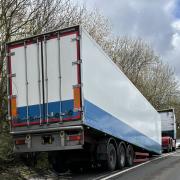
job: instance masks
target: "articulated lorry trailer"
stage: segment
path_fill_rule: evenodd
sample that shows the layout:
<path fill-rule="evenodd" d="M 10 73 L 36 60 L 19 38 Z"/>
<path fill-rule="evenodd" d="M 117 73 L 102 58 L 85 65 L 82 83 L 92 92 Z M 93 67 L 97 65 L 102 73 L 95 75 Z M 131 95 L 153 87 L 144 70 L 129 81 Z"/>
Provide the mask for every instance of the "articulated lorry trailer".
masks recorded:
<path fill-rule="evenodd" d="M 168 109 L 160 110 L 158 111 L 161 117 L 161 121 L 162 137 L 162 150 L 168 152 L 175 151 L 176 149 L 176 121 L 175 112 L 173 108 Z"/>
<path fill-rule="evenodd" d="M 161 121 L 158 113 L 146 99 L 116 65 L 105 53 L 81 26 L 76 26 L 47 33 L 16 41 L 7 44 L 9 114 L 9 119 L 11 123 L 11 132 L 14 142 L 14 151 L 17 153 L 32 153 L 46 151 L 49 155 L 49 160 L 56 171 L 64 171 L 67 167 L 71 169 L 76 168 L 78 165 L 85 166 L 92 163 L 107 167 L 110 171 L 116 168 L 122 168 L 126 165 L 129 166 L 133 165 L 134 151 L 141 151 L 153 154 L 161 154 Z"/>

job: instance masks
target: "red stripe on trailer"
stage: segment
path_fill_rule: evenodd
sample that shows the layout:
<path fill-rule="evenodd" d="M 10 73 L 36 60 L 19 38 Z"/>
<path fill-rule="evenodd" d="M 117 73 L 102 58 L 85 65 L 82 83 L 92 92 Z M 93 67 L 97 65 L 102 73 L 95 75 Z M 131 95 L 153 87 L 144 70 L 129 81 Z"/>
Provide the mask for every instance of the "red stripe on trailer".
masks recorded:
<path fill-rule="evenodd" d="M 79 48 L 80 45 L 78 40 L 76 41 L 77 53 L 77 63 L 78 61 L 79 59 L 80 61 L 80 46 Z M 77 76 L 78 84 L 82 83 L 81 82 L 80 71 L 80 64 L 78 64 L 77 67 Z M 80 37 L 79 36 L 79 32 L 76 32 L 76 38 Z"/>
<path fill-rule="evenodd" d="M 14 49 L 17 48 L 25 46 L 24 45 L 23 41 L 22 43 L 19 43 L 10 45 L 10 49 Z M 66 32 L 60 35 L 60 37 L 62 37 L 75 34 L 78 32 L 76 31 L 74 32 Z M 25 39 L 24 40 L 26 43 L 26 45 L 29 45 L 37 43 L 32 40 L 33 39 L 25 40 Z M 57 34 L 55 35 L 53 35 L 49 37 L 49 39 L 53 39 L 57 38 Z M 41 41 L 44 41 L 44 39 L 43 35 L 41 36 L 39 37 L 41 38 L 37 38 Z M 35 36 L 34 38 L 36 38 Z"/>
<path fill-rule="evenodd" d="M 14 49 L 17 48 L 25 46 L 24 45 L 24 43 L 19 43 L 21 44 L 15 44 L 10 46 L 10 49 Z M 25 41 L 27 46 L 33 44 L 33 42 L 31 42 Z M 35 42 L 34 41 L 34 43 L 35 43 Z"/>
<path fill-rule="evenodd" d="M 76 31 L 72 31 L 74 32 L 64 32 L 64 33 L 59 36 L 62 37 L 75 34 L 78 32 Z M 49 37 L 49 39 L 53 39 L 57 38 L 57 34 L 55 35 L 53 35 Z"/>
<path fill-rule="evenodd" d="M 14 127 L 18 127 L 27 126 L 28 125 L 27 122 L 20 123 L 16 123 L 13 121 L 11 121 L 13 126 Z M 81 118 L 80 114 L 72 118 L 64 118 L 63 121 L 64 123 L 64 121 L 77 120 Z M 58 118 L 53 118 L 49 119 L 49 122 L 58 122 L 61 120 Z M 38 125 L 41 123 L 38 121 L 34 121 L 36 122 L 29 122 L 29 125 Z M 41 120 L 42 123 L 46 123 L 48 121 L 46 120 Z"/>
<path fill-rule="evenodd" d="M 79 64 L 77 63 L 77 78 L 78 84 L 81 84 L 81 66 L 79 62 Z M 77 54 L 77 62 L 80 60 L 81 60 L 80 53 L 80 41 L 81 40 L 76 40 Z M 80 105 L 82 109 L 82 90 L 80 86 Z M 77 31 L 76 34 L 76 38 L 78 39 L 80 34 L 79 35 L 79 31 Z M 80 115 L 81 117 L 81 114 Z"/>

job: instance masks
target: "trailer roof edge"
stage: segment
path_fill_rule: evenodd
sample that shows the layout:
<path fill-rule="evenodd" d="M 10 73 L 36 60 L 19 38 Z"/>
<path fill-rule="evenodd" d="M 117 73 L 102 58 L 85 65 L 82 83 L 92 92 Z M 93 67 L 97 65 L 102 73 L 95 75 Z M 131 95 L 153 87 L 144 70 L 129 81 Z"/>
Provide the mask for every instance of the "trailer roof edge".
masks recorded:
<path fill-rule="evenodd" d="M 82 25 L 75 25 L 73 26 L 72 26 L 65 28 L 55 30 L 42 33 L 35 35 L 30 36 L 20 39 L 12 41 L 10 41 L 6 43 L 7 45 L 19 43 L 23 41 L 27 40 L 41 36 L 44 36 L 49 34 L 58 32 L 58 31 L 63 34 L 63 33 L 79 30 L 81 26 Z"/>
<path fill-rule="evenodd" d="M 166 109 L 156 110 L 159 112 L 169 112 L 174 111 L 174 108 L 170 108 Z"/>

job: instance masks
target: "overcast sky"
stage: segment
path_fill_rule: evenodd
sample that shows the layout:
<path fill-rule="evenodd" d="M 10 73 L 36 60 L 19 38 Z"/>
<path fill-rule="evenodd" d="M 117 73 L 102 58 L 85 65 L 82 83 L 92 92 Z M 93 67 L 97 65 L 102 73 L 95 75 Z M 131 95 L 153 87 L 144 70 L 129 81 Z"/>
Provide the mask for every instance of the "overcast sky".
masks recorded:
<path fill-rule="evenodd" d="M 146 40 L 146 42 L 150 43 L 156 52 L 163 57 L 164 61 L 166 61 L 174 68 L 179 80 L 180 80 L 180 0 L 73 0 L 85 3 L 87 8 L 92 8 L 96 7 L 101 11 L 103 15 L 109 19 L 112 25 L 112 32 L 121 36 L 126 35 L 132 37 L 139 37 Z"/>

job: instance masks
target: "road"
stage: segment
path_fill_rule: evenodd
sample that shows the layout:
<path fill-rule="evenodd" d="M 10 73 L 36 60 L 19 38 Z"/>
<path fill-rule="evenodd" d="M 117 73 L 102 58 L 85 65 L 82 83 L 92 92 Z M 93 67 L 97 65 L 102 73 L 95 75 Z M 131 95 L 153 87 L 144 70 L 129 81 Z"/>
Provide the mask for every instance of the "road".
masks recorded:
<path fill-rule="evenodd" d="M 147 162 L 133 166 L 132 168 L 127 168 L 121 171 L 109 172 L 105 172 L 101 170 L 96 170 L 98 169 L 91 170 L 77 174 L 70 174 L 60 175 L 59 178 L 61 180 L 65 180 L 69 179 L 74 180 L 121 180 L 169 180 L 171 179 L 176 180 L 180 180 L 180 150 L 179 150 L 174 153 L 168 154 L 164 154 L 163 156 L 165 157 L 158 157 L 154 158 Z"/>
<path fill-rule="evenodd" d="M 54 172 L 48 173 L 47 172 L 47 176 L 42 176 L 34 177 L 30 178 L 33 180 L 38 179 L 61 180 L 172 180 L 180 180 L 180 150 L 175 151 L 177 152 L 167 154 L 163 154 L 163 155 L 151 158 L 149 161 L 139 164 L 135 164 L 133 167 L 129 168 L 124 168 L 123 170 L 119 170 L 112 172 L 103 171 L 102 169 L 92 169 L 84 171 L 78 173 L 74 173 L 68 172 L 64 174 L 55 174 Z"/>
<path fill-rule="evenodd" d="M 124 173 L 111 178 L 109 179 L 114 180 L 137 180 L 169 180 L 171 179 L 176 180 L 180 180 L 180 151 L 178 150 L 177 152 L 161 159 L 155 160 L 149 163 L 143 165 L 139 167 L 133 169 Z"/>

